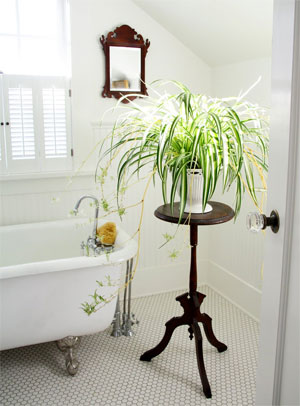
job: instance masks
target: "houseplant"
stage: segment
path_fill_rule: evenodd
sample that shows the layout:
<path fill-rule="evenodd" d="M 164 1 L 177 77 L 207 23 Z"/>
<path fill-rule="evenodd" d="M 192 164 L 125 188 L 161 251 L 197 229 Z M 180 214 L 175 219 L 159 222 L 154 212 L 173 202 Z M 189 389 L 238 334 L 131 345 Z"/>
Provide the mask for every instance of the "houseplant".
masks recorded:
<path fill-rule="evenodd" d="M 244 101 L 243 97 L 219 99 L 191 93 L 184 85 L 178 82 L 171 82 L 176 88 L 176 93 L 172 94 L 165 93 L 161 94 L 154 89 L 155 96 L 145 98 L 139 104 L 132 100 L 126 105 L 121 105 L 122 99 L 119 100 L 116 107 L 126 111 L 117 118 L 111 133 L 101 142 L 100 156 L 96 170 L 96 182 L 100 184 L 102 195 L 101 201 L 105 216 L 117 211 L 121 217 L 129 208 L 141 206 L 137 230 L 133 235 L 138 235 L 138 259 L 140 250 L 140 236 L 145 200 L 151 181 L 158 177 L 161 182 L 162 197 L 165 203 L 169 202 L 173 208 L 177 189 L 180 195 L 179 222 L 184 212 L 191 209 L 192 194 L 198 183 L 194 179 L 201 173 L 203 185 L 202 193 L 201 211 L 205 210 L 208 201 L 213 195 L 218 183 L 222 183 L 223 192 L 235 187 L 235 216 L 237 217 L 240 211 L 243 194 L 246 190 L 259 210 L 258 193 L 266 189 L 264 174 L 267 170 L 268 136 L 268 127 L 264 112 L 259 106 Z M 141 200 L 126 207 L 121 199 L 132 184 L 131 179 L 135 176 L 147 181 Z M 114 166 L 117 161 L 116 208 L 112 207 L 105 195 L 105 184 L 110 168 Z M 110 300 L 101 298 L 95 290 L 92 302 L 82 304 L 83 309 L 88 315 L 98 310 Z M 165 233 L 166 243 L 173 237 Z M 178 255 L 177 251 L 170 254 L 171 259 Z M 133 277 L 137 268 L 137 260 L 131 277 Z M 167 188 L 168 178 L 170 182 L 169 194 Z"/>
<path fill-rule="evenodd" d="M 141 103 L 130 102 L 125 113 L 120 115 L 109 137 L 109 144 L 101 154 L 98 167 L 103 170 L 102 164 L 105 157 L 109 157 L 105 167 L 105 172 L 116 157 L 121 157 L 117 169 L 117 196 L 127 186 L 128 180 L 143 168 L 148 166 L 151 177 L 160 177 L 162 196 L 165 203 L 169 202 L 173 208 L 177 189 L 180 193 L 180 218 L 189 203 L 188 195 L 194 185 L 193 178 L 202 173 L 203 178 L 202 205 L 204 211 L 208 201 L 212 197 L 218 183 L 222 182 L 223 192 L 235 186 L 235 216 L 239 214 L 244 190 L 248 192 L 255 205 L 258 205 L 257 191 L 265 189 L 264 174 L 267 170 L 268 128 L 263 109 L 240 98 L 219 99 L 191 93 L 184 85 L 178 82 L 171 82 L 177 89 L 177 93 L 171 95 L 166 93 L 147 98 Z M 172 181 L 169 196 L 167 192 L 168 174 L 171 174 Z M 107 138 L 102 146 L 106 145 Z"/>

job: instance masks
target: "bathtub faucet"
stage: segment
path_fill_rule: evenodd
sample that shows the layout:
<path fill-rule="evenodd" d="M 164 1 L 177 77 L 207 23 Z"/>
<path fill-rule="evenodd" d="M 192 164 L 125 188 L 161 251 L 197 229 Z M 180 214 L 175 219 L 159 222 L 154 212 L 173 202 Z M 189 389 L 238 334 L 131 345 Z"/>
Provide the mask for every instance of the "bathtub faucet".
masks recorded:
<path fill-rule="evenodd" d="M 94 223 L 92 237 L 89 237 L 88 242 L 89 247 L 95 249 L 97 245 L 97 233 L 98 221 L 99 205 L 99 201 L 95 196 L 91 195 L 84 195 L 79 199 L 74 208 L 74 214 L 77 215 L 79 207 L 82 201 L 83 200 L 87 198 L 90 199 L 94 200 L 95 204 L 95 210 Z"/>

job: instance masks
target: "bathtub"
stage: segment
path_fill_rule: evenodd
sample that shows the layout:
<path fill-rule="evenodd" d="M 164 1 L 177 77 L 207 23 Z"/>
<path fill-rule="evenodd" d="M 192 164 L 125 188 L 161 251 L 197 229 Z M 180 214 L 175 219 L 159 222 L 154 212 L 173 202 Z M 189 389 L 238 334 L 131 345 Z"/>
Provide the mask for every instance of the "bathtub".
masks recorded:
<path fill-rule="evenodd" d="M 123 264 L 129 259 L 135 256 L 137 249 L 136 242 L 119 228 L 114 252 L 109 254 L 96 257 L 87 257 L 82 255 L 80 245 L 91 234 L 93 225 L 86 219 L 73 218 L 68 220 L 0 227 L 0 253 L 1 257 L 0 282 L 0 350 L 3 350 L 71 337 L 81 336 L 98 332 L 108 327 L 113 319 L 116 303 L 116 297 L 97 312 L 89 316 L 80 308 L 82 303 L 91 299 L 89 295 L 97 288 L 99 294 L 108 297 L 117 290 L 118 286 L 110 286 L 98 287 L 96 281 L 105 281 L 108 275 L 116 285 L 120 285 L 120 277 Z"/>

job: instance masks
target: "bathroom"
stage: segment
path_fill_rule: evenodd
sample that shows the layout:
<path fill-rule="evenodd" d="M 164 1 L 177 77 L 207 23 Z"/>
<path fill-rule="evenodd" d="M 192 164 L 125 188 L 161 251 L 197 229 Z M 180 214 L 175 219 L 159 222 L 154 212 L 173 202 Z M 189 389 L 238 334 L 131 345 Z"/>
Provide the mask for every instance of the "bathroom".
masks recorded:
<path fill-rule="evenodd" d="M 103 0 L 2 0 L 1 5 L 1 49 L 1 93 L 5 93 L 5 74 L 55 77 L 65 85 L 67 128 L 66 147 L 69 155 L 61 162 L 57 159 L 12 160 L 10 155 L 1 160 L 0 222 L 2 230 L 16 226 L 17 233 L 1 243 L 1 255 L 13 258 L 28 254 L 24 267 L 38 251 L 50 259 L 67 258 L 66 249 L 80 253 L 80 243 L 93 233 L 93 221 L 78 228 L 78 238 L 61 230 L 57 244 L 47 244 L 47 238 L 57 239 L 51 224 L 79 223 L 85 218 L 95 219 L 95 207 L 88 198 L 81 202 L 78 216 L 74 216 L 74 206 L 82 196 L 95 195 L 101 201 L 101 192 L 95 178 L 100 143 L 113 127 L 119 111 L 107 112 L 117 104 L 116 98 L 103 97 L 102 92 L 106 80 L 105 57 L 99 38 L 123 25 L 128 25 L 150 42 L 145 59 L 145 80 L 150 97 L 154 92 L 151 83 L 157 80 L 178 80 L 194 92 L 214 97 L 232 97 L 248 92 L 245 99 L 269 109 L 271 117 L 270 161 L 282 163 L 282 171 L 273 167 L 268 184 L 268 200 L 263 212 L 269 216 L 272 209 L 277 209 L 281 218 L 280 231 L 274 235 L 270 228 L 255 234 L 245 228 L 247 213 L 258 211 L 246 194 L 238 218 L 213 227 L 198 227 L 197 265 L 198 269 L 198 290 L 206 295 L 202 308 L 212 317 L 214 332 L 218 339 L 225 342 L 229 349 L 219 354 L 203 336 L 203 356 L 213 397 L 206 399 L 198 372 L 194 340 L 189 340 L 186 326 L 176 330 L 166 350 L 151 362 L 140 362 L 140 356 L 159 342 L 163 335 L 166 321 L 183 313 L 175 298 L 187 290 L 190 262 L 187 227 L 178 227 L 154 216 L 154 212 L 163 202 L 159 181 L 150 186 L 143 204 L 127 210 L 121 221 L 116 212 L 107 217 L 102 204 L 99 210 L 99 224 L 108 221 L 117 223 L 121 250 L 109 254 L 122 264 L 122 281 L 126 278 L 126 262 L 134 255 L 133 280 L 126 288 L 127 297 L 131 289 L 133 318 L 132 336 L 111 337 L 117 297 L 97 313 L 88 316 L 79 307 L 94 293 L 99 276 L 83 274 L 83 281 L 57 279 L 45 270 L 45 281 L 52 289 L 46 300 L 54 305 L 52 313 L 60 315 L 61 335 L 22 340 L 33 317 L 25 307 L 22 328 L 16 318 L 24 298 L 32 296 L 33 308 L 39 308 L 38 286 L 29 280 L 11 295 L 1 288 L 1 316 L 12 329 L 10 343 L 0 354 L 0 403 L 4 405 L 170 405 L 194 403 L 220 405 L 299 405 L 299 366 L 292 361 L 299 358 L 299 316 L 297 292 L 299 284 L 295 266 L 299 254 L 295 250 L 299 236 L 296 223 L 299 219 L 299 187 L 292 196 L 276 189 L 276 181 L 283 188 L 299 184 L 299 146 L 290 133 L 290 120 L 296 113 L 286 101 L 294 97 L 293 106 L 299 107 L 299 94 L 294 90 L 299 57 L 293 49 L 294 30 L 299 33 L 299 2 L 278 0 L 247 1 L 242 4 L 236 0 L 197 1 Z M 82 337 L 76 353 L 80 367 L 73 377 L 66 372 L 64 356 L 54 343 L 68 334 L 62 307 L 71 303 L 84 323 L 97 322 L 90 330 L 71 333 Z M 54 9 L 63 23 L 55 26 L 62 43 L 58 53 L 51 52 L 53 28 L 50 23 Z M 2 95 L 1 119 L 1 151 L 7 151 L 9 131 L 4 114 L 5 99 Z M 218 187 L 212 199 L 234 207 L 234 192 L 223 193 Z M 127 197 L 127 207 L 142 198 L 144 187 L 137 183 Z M 23 18 L 28 32 L 23 51 L 16 14 Z M 95 260 L 95 267 L 106 258 L 78 258 L 74 255 L 79 271 L 84 272 L 84 261 Z M 116 188 L 116 175 L 112 172 L 105 185 L 108 193 Z M 289 276 L 278 266 L 289 255 Z M 121 281 L 119 306 L 122 314 L 125 283 Z M 24 65 L 16 63 L 17 48 L 25 54 Z M 6 306 L 5 296 L 18 304 L 14 312 Z M 83 296 L 73 294 L 82 283 L 86 286 Z M 32 253 L 24 252 L 24 242 L 31 244 Z M 300 122 L 291 119 L 296 133 Z M 284 80 L 285 88 L 280 88 L 278 77 Z M 144 217 L 139 225 L 141 207 Z M 164 244 L 176 231 L 176 237 Z M 286 241 L 288 230 L 293 237 Z M 50 317 L 41 312 L 41 318 Z"/>

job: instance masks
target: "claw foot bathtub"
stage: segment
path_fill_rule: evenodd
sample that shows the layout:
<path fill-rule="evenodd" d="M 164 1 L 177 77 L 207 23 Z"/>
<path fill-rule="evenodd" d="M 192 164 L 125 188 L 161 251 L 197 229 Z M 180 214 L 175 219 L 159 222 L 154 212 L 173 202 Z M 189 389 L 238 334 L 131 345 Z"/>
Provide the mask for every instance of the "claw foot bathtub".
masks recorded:
<path fill-rule="evenodd" d="M 116 284 L 120 284 L 120 277 L 123 263 L 136 255 L 137 245 L 123 230 L 118 229 L 115 251 L 108 256 L 86 257 L 82 255 L 80 247 L 81 241 L 86 241 L 92 229 L 92 224 L 86 219 L 77 219 L 0 227 L 0 350 L 4 350 L 29 345 L 95 333 L 103 330 L 109 326 L 113 318 L 116 304 L 116 297 L 95 314 L 87 316 L 80 307 L 82 302 L 89 301 L 89 296 L 97 288 L 99 294 L 107 298 L 117 290 L 118 286 L 97 286 L 96 281 L 104 281 L 108 277 Z"/>

